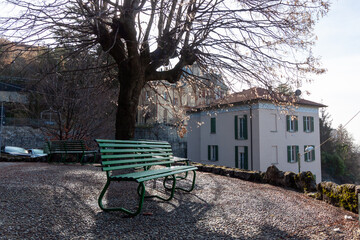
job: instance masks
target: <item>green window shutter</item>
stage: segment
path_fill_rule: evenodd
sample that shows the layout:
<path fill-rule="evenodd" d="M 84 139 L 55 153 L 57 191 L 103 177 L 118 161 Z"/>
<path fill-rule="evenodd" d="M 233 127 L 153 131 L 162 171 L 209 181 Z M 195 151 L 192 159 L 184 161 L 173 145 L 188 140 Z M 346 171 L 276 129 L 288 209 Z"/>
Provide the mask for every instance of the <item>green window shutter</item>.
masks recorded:
<path fill-rule="evenodd" d="M 314 117 L 312 117 L 310 118 L 311 122 L 311 127 L 310 125 L 311 129 L 310 127 L 312 133 L 313 131 L 314 133 Z"/>
<path fill-rule="evenodd" d="M 308 153 L 306 153 L 306 149 L 307 147 L 305 144 L 304 149 L 304 161 L 307 161 L 308 159 Z"/>
<path fill-rule="evenodd" d="M 244 148 L 244 154 L 245 158 L 244 163 L 244 169 L 248 170 L 248 148 L 246 145 Z"/>
<path fill-rule="evenodd" d="M 211 147 L 212 146 L 208 145 L 208 160 L 211 160 Z"/>
<path fill-rule="evenodd" d="M 296 146 L 296 157 L 295 155 L 296 162 L 299 162 L 297 161 L 301 159 L 298 159 L 299 147 L 300 146 Z"/>
<path fill-rule="evenodd" d="M 311 146 L 314 148 L 312 151 L 312 159 L 310 160 L 315 160 L 315 150 L 315 146 Z"/>
<path fill-rule="evenodd" d="M 289 131 L 290 131 L 290 121 L 291 119 L 289 115 L 287 115 L 286 118 L 286 130 Z"/>
<path fill-rule="evenodd" d="M 245 140 L 248 139 L 248 134 L 247 119 L 247 115 L 245 115 L 243 116 L 244 120 L 244 123 L 243 121 L 244 125 L 243 127 L 244 131 L 244 136 L 243 136 Z"/>
<path fill-rule="evenodd" d="M 298 118 L 296 115 L 294 119 L 295 123 L 295 132 L 299 131 L 298 130 Z"/>
<path fill-rule="evenodd" d="M 238 165 L 239 159 L 238 158 L 239 154 L 238 150 L 238 146 L 235 146 L 235 168 L 236 168 L 240 167 Z"/>
<path fill-rule="evenodd" d="M 303 131 L 306 132 L 306 118 L 307 117 L 303 116 Z"/>
<path fill-rule="evenodd" d="M 291 162 L 291 146 L 287 146 L 287 156 L 288 162 Z"/>
<path fill-rule="evenodd" d="M 216 145 L 215 148 L 215 159 L 217 162 L 219 158 L 218 157 L 218 145 Z"/>
<path fill-rule="evenodd" d="M 238 139 L 238 116 L 235 116 L 234 122 L 235 124 L 234 128 L 235 132 L 235 139 Z"/>
<path fill-rule="evenodd" d="M 211 118 L 211 132 L 209 133 L 216 133 L 216 118 Z"/>

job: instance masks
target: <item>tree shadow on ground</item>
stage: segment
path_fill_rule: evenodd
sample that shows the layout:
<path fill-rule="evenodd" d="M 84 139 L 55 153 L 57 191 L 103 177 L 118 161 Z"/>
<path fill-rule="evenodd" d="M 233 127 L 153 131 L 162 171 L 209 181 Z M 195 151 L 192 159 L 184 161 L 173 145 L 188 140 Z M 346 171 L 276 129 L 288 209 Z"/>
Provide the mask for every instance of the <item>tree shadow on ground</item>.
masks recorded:
<path fill-rule="evenodd" d="M 105 174 L 92 166 L 87 166 L 38 163 L 10 166 L 5 169 L 0 169 L 0 236 L 6 239 L 22 239 L 26 238 L 45 239 L 188 239 L 282 239 L 307 239 L 282 231 L 278 227 L 265 223 L 258 227 L 246 221 L 242 221 L 232 215 L 222 211 L 221 202 L 224 183 L 217 176 L 202 174 L 198 175 L 199 182 L 193 192 L 187 193 L 176 191 L 174 198 L 168 202 L 157 200 L 145 200 L 142 213 L 132 218 L 126 218 L 124 213 L 118 212 L 109 213 L 101 211 L 97 204 L 97 198 L 106 180 Z M 137 206 L 136 184 L 130 183 L 123 184 L 119 183 L 112 186 L 109 193 L 106 197 L 114 205 L 128 204 L 132 202 Z M 148 193 L 170 194 L 162 189 L 161 181 L 148 182 L 149 187 Z M 179 181 L 179 185 L 183 184 L 189 186 L 189 181 Z"/>

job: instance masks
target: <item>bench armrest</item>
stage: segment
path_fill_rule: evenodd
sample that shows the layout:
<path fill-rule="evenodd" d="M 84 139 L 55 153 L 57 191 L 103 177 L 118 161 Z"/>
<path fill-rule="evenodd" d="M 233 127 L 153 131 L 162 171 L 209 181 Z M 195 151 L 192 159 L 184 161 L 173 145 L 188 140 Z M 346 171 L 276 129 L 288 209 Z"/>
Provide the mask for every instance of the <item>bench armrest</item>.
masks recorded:
<path fill-rule="evenodd" d="M 187 165 L 190 165 L 189 160 L 188 158 L 174 157 L 173 158 L 173 162 L 174 160 L 175 164 L 179 162 L 183 162 Z"/>

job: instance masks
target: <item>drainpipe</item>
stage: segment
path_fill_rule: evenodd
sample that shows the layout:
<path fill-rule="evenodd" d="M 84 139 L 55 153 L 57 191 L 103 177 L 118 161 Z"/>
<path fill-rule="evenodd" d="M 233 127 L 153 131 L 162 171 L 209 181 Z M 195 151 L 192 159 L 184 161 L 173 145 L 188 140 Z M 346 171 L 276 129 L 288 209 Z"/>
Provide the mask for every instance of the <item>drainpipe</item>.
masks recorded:
<path fill-rule="evenodd" d="M 253 170 L 253 118 L 252 105 L 249 105 L 250 109 L 250 134 L 251 140 L 250 147 L 251 149 L 250 148 L 251 152 L 251 170 Z"/>

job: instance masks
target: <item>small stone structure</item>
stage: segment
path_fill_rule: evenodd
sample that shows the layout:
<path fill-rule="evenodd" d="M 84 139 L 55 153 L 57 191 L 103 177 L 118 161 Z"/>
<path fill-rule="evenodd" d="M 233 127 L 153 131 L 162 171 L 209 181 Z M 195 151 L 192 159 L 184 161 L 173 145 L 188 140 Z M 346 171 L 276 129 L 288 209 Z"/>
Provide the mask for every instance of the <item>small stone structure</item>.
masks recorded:
<path fill-rule="evenodd" d="M 348 184 L 339 185 L 335 183 L 331 182 L 320 182 L 317 187 L 317 192 L 315 196 L 317 199 L 322 200 L 335 206 L 340 207 L 358 214 L 358 206 L 359 202 L 358 198 L 360 191 L 360 185 Z"/>

